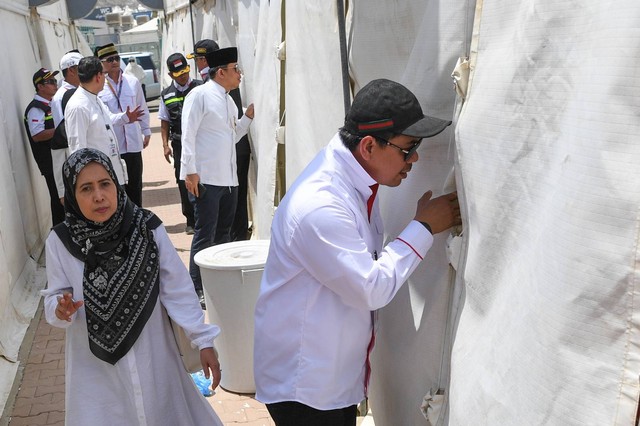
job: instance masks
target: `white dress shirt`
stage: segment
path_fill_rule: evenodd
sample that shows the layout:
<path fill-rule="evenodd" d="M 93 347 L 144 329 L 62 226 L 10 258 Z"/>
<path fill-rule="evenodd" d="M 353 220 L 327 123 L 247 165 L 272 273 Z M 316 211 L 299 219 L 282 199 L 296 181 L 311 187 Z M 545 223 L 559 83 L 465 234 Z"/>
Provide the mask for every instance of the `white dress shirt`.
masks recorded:
<path fill-rule="evenodd" d="M 68 156 L 68 149 L 52 149 L 51 152 L 52 157 L 53 173 L 59 198 L 64 197 L 64 185 L 62 177 L 62 167 Z M 51 103 L 54 125 L 56 129 L 64 117 L 62 107 L 62 99 L 64 95 L 68 90 L 77 88 L 64 80 L 52 99 Z"/>
<path fill-rule="evenodd" d="M 252 120 L 245 115 L 238 120 L 238 110 L 232 98 L 226 93 L 224 88 L 214 81 L 210 80 L 205 83 L 192 89 L 185 99 L 182 112 L 181 136 L 182 152 L 180 174 L 180 179 L 185 179 L 187 174 L 198 173 L 201 183 L 219 186 L 238 186 L 235 144 L 245 135 Z"/>
<path fill-rule="evenodd" d="M 83 278 L 84 264 L 69 253 L 55 232 L 50 233 L 46 243 L 48 289 L 43 291 L 45 316 L 48 324 L 65 329 L 65 371 L 66 386 L 65 401 L 66 413 L 65 426 L 86 426 L 142 425 L 153 426 L 198 425 L 222 426 L 222 423 L 194 385 L 191 376 L 184 370 L 167 314 L 184 329 L 193 346 L 200 349 L 211 347 L 220 330 L 217 326 L 204 323 L 204 315 L 199 305 L 191 279 L 162 225 L 152 232 L 158 247 L 160 263 L 159 296 L 154 310 L 131 349 L 113 365 L 99 359 L 90 350 L 84 306 L 79 308 L 69 322 L 58 319 L 55 314 L 57 299 L 64 291 L 71 292 L 75 300 L 83 300 Z"/>
<path fill-rule="evenodd" d="M 110 158 L 117 176 L 119 184 L 124 185 L 126 181 L 126 173 L 120 157 L 117 138 L 114 132 L 110 113 L 98 96 L 88 91 L 81 86 L 70 98 L 65 110 L 65 123 L 70 153 L 86 147 L 98 149 L 104 153 Z M 125 113 L 113 116 L 119 124 L 126 123 L 128 119 Z"/>
<path fill-rule="evenodd" d="M 111 113 L 116 114 L 125 112 L 128 106 L 132 111 L 139 105 L 144 112 L 139 121 L 131 123 L 114 123 L 114 130 L 118 140 L 120 154 L 140 152 L 143 150 L 143 135 L 146 136 L 152 135 L 149 124 L 149 112 L 140 83 L 135 77 L 121 73 L 118 83 L 105 74 L 105 84 L 103 89 L 98 95 L 107 107 Z"/>
<path fill-rule="evenodd" d="M 434 238 L 418 221 L 411 221 L 398 237 L 383 247 L 383 225 L 376 200 L 369 220 L 367 214 L 367 201 L 372 192 L 370 188 L 374 181 L 336 135 L 305 169 L 289 190 L 277 209 L 272 223 L 270 247 L 255 311 L 254 375 L 257 388 L 256 398 L 265 403 L 296 401 L 321 410 L 337 409 L 357 404 L 364 399 L 365 362 L 372 331 L 372 312 L 388 304 L 431 247 Z"/>
<path fill-rule="evenodd" d="M 56 92 L 52 99 L 51 104 L 52 111 L 54 123 L 54 126 L 57 127 L 60 123 L 64 117 L 62 107 L 62 101 L 64 94 L 69 90 L 77 87 L 69 83 L 65 80 L 63 80 L 61 85 Z"/>

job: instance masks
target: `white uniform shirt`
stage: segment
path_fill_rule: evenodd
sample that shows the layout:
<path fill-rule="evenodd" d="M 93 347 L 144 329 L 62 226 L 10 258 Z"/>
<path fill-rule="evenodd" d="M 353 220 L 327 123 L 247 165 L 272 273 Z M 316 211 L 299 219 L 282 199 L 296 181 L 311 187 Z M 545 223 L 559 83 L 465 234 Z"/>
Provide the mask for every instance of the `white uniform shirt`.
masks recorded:
<path fill-rule="evenodd" d="M 364 399 L 365 361 L 373 324 L 371 312 L 388 304 L 431 247 L 434 238 L 418 221 L 411 221 L 398 237 L 382 248 L 383 228 L 377 201 L 374 202 L 370 223 L 367 217 L 367 200 L 372 193 L 370 187 L 374 182 L 336 135 L 305 169 L 287 193 L 276 211 L 272 224 L 270 248 L 264 271 L 255 313 L 254 373 L 257 389 L 256 398 L 265 403 L 297 401 L 320 410 L 329 410 L 357 404 Z"/>
<path fill-rule="evenodd" d="M 64 197 L 64 185 L 62 177 L 62 167 L 68 156 L 68 151 L 65 149 L 52 149 L 51 152 L 54 177 L 59 198 Z M 51 105 L 54 123 L 56 129 L 64 117 L 62 107 L 62 99 L 64 95 L 68 90 L 77 88 L 64 80 L 52 99 Z"/>
<path fill-rule="evenodd" d="M 182 112 L 181 135 L 182 151 L 180 174 L 180 179 L 184 180 L 187 174 L 198 173 L 201 183 L 219 186 L 238 186 L 235 144 L 245 135 L 252 120 L 245 115 L 238 121 L 238 109 L 233 100 L 218 83 L 210 80 L 205 83 L 194 88 L 185 99 Z"/>
<path fill-rule="evenodd" d="M 65 109 L 65 123 L 70 153 L 86 147 L 98 149 L 104 153 L 110 158 L 117 176 L 119 184 L 124 185 L 126 181 L 126 173 L 120 157 L 117 138 L 113 129 L 111 114 L 101 100 L 94 94 L 88 91 L 81 86 L 71 97 Z M 126 123 L 128 119 L 125 113 L 113 116 L 118 123 Z"/>
<path fill-rule="evenodd" d="M 66 426 L 84 426 L 143 425 L 152 426 L 201 425 L 222 426 L 222 423 L 194 385 L 192 379 L 183 367 L 167 314 L 182 327 L 194 346 L 200 349 L 211 347 L 220 330 L 217 326 L 204 323 L 204 315 L 199 305 L 191 279 L 169 238 L 163 225 L 152 232 L 159 250 L 160 266 L 159 296 L 154 310 L 132 348 L 114 366 L 99 359 L 90 351 L 84 306 L 72 316 L 71 322 L 59 320 L 55 315 L 58 297 L 65 291 L 70 291 L 75 300 L 84 300 L 82 287 L 84 264 L 69 253 L 55 232 L 50 232 L 46 245 L 48 288 L 43 291 L 45 316 L 48 324 L 65 329 Z"/>
<path fill-rule="evenodd" d="M 149 123 L 149 112 L 140 83 L 134 77 L 121 73 L 117 84 L 106 74 L 104 89 L 98 95 L 111 112 L 115 114 L 125 112 L 128 106 L 132 111 L 139 105 L 144 112 L 139 121 L 131 123 L 114 123 L 114 130 L 118 140 L 120 154 L 140 152 L 143 150 L 143 136 L 151 135 Z"/>
<path fill-rule="evenodd" d="M 30 109 L 27 115 L 27 120 L 30 133 L 32 137 L 45 130 L 45 123 L 46 119 L 44 112 L 40 109 L 35 107 Z M 34 99 L 48 105 L 50 104 L 50 101 L 36 94 L 34 97 Z"/>
<path fill-rule="evenodd" d="M 53 97 L 51 102 L 52 114 L 53 114 L 54 126 L 57 127 L 60 123 L 64 117 L 62 107 L 62 99 L 64 95 L 68 90 L 76 88 L 77 87 L 63 80 L 61 85 Z"/>

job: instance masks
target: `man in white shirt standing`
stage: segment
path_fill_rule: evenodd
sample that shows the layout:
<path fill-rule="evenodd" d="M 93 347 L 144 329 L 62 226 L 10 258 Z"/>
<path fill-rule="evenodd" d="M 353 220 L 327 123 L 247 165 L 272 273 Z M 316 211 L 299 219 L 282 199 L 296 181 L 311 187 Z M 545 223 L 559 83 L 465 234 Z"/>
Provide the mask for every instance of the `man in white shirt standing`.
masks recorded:
<path fill-rule="evenodd" d="M 113 129 L 113 123 L 128 123 L 137 121 L 144 113 L 138 106 L 132 110 L 128 106 L 123 113 L 112 115 L 105 105 L 97 96 L 104 86 L 105 77 L 102 64 L 98 58 L 92 56 L 83 58 L 78 65 L 78 71 L 80 86 L 70 99 L 64 112 L 69 149 L 70 154 L 83 147 L 95 148 L 105 153 L 111 160 L 118 179 L 119 184 L 124 186 L 126 182 L 126 169 L 120 157 L 117 137 Z"/>
<path fill-rule="evenodd" d="M 431 200 L 432 191 L 427 191 L 418 201 L 415 217 L 396 238 L 383 247 L 383 223 L 375 197 L 379 184 L 394 187 L 400 185 L 418 159 L 417 149 L 423 138 L 435 136 L 444 130 L 451 122 L 424 115 L 417 99 L 406 87 L 394 82 L 384 79 L 371 81 L 358 92 L 339 132 L 305 169 L 291 187 L 277 209 L 272 223 L 270 247 L 255 311 L 254 373 L 257 389 L 256 398 L 265 403 L 276 425 L 325 425 L 356 426 L 356 406 L 366 397 L 369 377 L 369 353 L 375 342 L 375 311 L 387 305 L 427 253 L 433 242 L 433 235 L 461 223 L 457 196 L 454 192 Z"/>
<path fill-rule="evenodd" d="M 140 82 L 134 77 L 124 74 L 120 67 L 120 57 L 114 43 L 109 44 L 95 48 L 95 54 L 102 62 L 106 76 L 103 90 L 98 95 L 104 103 L 113 114 L 122 113 L 128 108 L 139 106 L 144 113 L 139 121 L 127 123 L 119 122 L 114 122 L 114 131 L 118 140 L 120 155 L 125 161 L 127 167 L 128 179 L 125 189 L 129 198 L 137 205 L 142 207 L 142 177 L 143 169 L 142 150 L 148 146 L 151 134 L 149 123 L 149 113 Z"/>
<path fill-rule="evenodd" d="M 73 50 L 66 53 L 60 60 L 60 69 L 63 76 L 63 80 L 52 100 L 51 104 L 54 126 L 57 128 L 64 118 L 62 101 L 65 94 L 70 90 L 74 90 L 79 86 L 80 82 L 78 75 L 78 64 L 83 57 L 77 50 Z M 68 143 L 67 146 L 52 146 L 52 159 L 54 176 L 59 198 L 63 203 L 64 197 L 64 185 L 62 177 L 62 166 L 67 157 L 68 149 Z"/>
<path fill-rule="evenodd" d="M 195 231 L 190 254 L 190 272 L 196 290 L 203 301 L 202 285 L 199 268 L 193 260 L 196 253 L 213 245 L 230 241 L 230 229 L 232 225 L 236 208 L 238 183 L 235 146 L 239 139 L 246 134 L 254 115 L 253 104 L 249 105 L 243 117 L 238 121 L 238 110 L 233 100 L 228 93 L 240 85 L 242 72 L 237 63 L 237 49 L 233 47 L 218 50 L 207 54 L 210 80 L 192 90 L 185 99 L 182 114 L 182 152 L 180 178 L 185 180 L 185 185 L 194 204 L 195 222 Z"/>

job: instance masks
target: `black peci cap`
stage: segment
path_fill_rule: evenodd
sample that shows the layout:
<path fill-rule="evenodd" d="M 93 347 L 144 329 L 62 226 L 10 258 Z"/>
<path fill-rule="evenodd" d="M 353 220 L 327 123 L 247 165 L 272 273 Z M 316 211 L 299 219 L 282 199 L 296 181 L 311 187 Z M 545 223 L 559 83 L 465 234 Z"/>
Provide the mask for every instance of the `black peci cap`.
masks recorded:
<path fill-rule="evenodd" d="M 238 58 L 238 52 L 236 47 L 230 47 L 228 48 L 220 49 L 213 52 L 207 54 L 206 57 L 207 62 L 210 68 L 220 67 L 220 66 L 228 64 L 237 62 Z"/>

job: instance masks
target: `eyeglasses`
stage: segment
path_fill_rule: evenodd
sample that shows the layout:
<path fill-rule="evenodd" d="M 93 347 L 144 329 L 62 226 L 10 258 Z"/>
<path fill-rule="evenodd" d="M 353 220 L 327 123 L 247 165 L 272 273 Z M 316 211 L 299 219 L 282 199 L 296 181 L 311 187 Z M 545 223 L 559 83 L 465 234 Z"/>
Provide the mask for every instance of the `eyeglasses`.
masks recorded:
<path fill-rule="evenodd" d="M 419 139 L 414 142 L 410 149 L 407 150 L 396 145 L 387 140 L 377 136 L 372 136 L 375 138 L 383 142 L 387 145 L 389 145 L 397 149 L 404 154 L 404 160 L 407 161 L 415 154 L 423 139 Z"/>
<path fill-rule="evenodd" d="M 221 69 L 228 69 L 226 70 L 232 69 L 236 71 L 237 73 L 242 74 L 243 74 L 243 70 L 240 68 L 238 64 L 235 64 L 235 65 L 231 67 L 226 67 Z"/>
<path fill-rule="evenodd" d="M 111 56 L 105 59 L 101 60 L 102 62 L 106 62 L 110 63 L 115 62 L 119 62 L 121 58 L 119 58 L 121 57 L 117 55 L 115 56 Z"/>
<path fill-rule="evenodd" d="M 42 84 L 48 84 L 57 85 L 57 80 L 55 79 L 47 79 L 49 80 L 44 80 L 43 79 Z"/>

